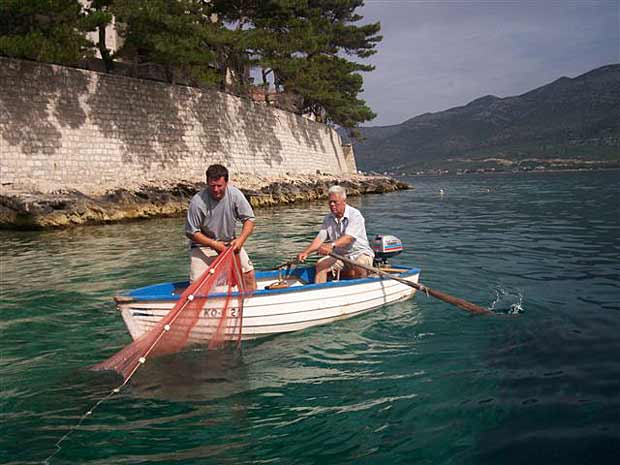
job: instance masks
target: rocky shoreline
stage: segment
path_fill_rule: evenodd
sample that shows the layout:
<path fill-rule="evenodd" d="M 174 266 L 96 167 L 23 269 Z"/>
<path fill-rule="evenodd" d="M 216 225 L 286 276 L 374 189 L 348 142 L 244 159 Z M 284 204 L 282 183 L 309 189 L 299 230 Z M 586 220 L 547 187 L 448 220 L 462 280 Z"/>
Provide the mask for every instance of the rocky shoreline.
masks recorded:
<path fill-rule="evenodd" d="M 66 190 L 48 193 L 33 192 L 5 191 L 0 193 L 0 229 L 36 230 L 118 222 L 141 219 L 180 216 L 186 211 L 190 198 L 205 186 L 204 182 L 179 182 L 175 183 L 154 183 L 131 189 L 118 189 L 95 195 L 88 195 L 76 190 Z M 244 177 L 231 182 L 242 190 L 254 208 L 270 207 L 327 198 L 327 191 L 332 184 L 339 184 L 345 186 L 349 196 L 397 191 L 412 188 L 409 185 L 386 176 L 368 176 L 354 175 L 346 176 L 316 175 L 280 178 Z"/>

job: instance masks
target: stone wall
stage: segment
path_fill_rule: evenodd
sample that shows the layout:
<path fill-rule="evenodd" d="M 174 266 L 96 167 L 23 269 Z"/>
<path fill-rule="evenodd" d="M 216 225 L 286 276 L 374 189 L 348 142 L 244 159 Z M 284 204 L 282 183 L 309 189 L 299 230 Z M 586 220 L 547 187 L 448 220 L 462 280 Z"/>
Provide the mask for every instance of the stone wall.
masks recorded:
<path fill-rule="evenodd" d="M 357 167 L 352 144 L 348 144 L 343 144 L 343 155 L 345 162 L 347 166 L 347 170 L 352 173 L 357 173 Z"/>
<path fill-rule="evenodd" d="M 172 85 L 31 62 L 0 58 L 0 179 L 3 189 L 48 192 L 73 189 L 86 193 L 97 193 L 120 187 L 129 188 L 152 182 L 203 181 L 206 166 L 217 161 L 227 165 L 237 180 L 245 175 L 276 176 L 314 174 L 318 171 L 335 175 L 353 172 L 355 164 L 351 154 L 345 158 L 340 138 L 333 129 L 297 115 L 215 91 Z"/>

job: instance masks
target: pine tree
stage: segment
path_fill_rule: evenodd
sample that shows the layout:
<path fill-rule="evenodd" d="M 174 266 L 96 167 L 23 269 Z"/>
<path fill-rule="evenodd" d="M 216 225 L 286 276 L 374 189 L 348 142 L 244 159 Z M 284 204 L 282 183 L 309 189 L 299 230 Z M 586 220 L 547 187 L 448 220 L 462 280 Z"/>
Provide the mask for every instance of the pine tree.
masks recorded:
<path fill-rule="evenodd" d="M 211 38 L 211 42 L 216 54 L 215 62 L 220 74 L 221 81 L 220 86 L 222 90 L 227 90 L 242 94 L 248 90 L 250 70 L 256 63 L 256 58 L 253 54 L 253 47 L 252 43 L 254 19 L 261 0 L 217 0 L 212 3 L 218 26 Z"/>
<path fill-rule="evenodd" d="M 85 17 L 80 4 L 78 0 L 1 0 L 0 5 L 0 55 L 59 64 L 76 64 L 83 58 L 92 54 L 92 43 L 86 38 L 85 33 L 89 28 L 84 21 Z"/>
<path fill-rule="evenodd" d="M 114 58 L 111 50 L 107 48 L 106 39 L 106 29 L 112 22 L 113 16 L 110 10 L 114 0 L 91 0 L 90 4 L 86 9 L 86 15 L 84 22 L 88 30 L 93 30 L 98 32 L 98 39 L 96 46 L 101 56 L 106 72 L 110 72 L 114 66 Z"/>
<path fill-rule="evenodd" d="M 211 20 L 211 9 L 208 2 L 197 0 L 113 0 L 111 11 L 117 18 L 118 31 L 124 39 L 123 45 L 117 54 L 138 64 L 158 64 L 164 67 L 169 82 L 175 82 L 179 75 L 189 76 L 203 83 L 213 83 L 218 77 L 212 66 L 215 56 L 208 42 L 217 27 Z"/>
<path fill-rule="evenodd" d="M 258 2 L 254 12 L 253 22 L 254 30 L 250 31 L 248 44 L 254 47 L 251 52 L 265 71 L 273 73 L 275 86 L 300 97 L 300 113 L 313 113 L 317 120 L 352 128 L 376 116 L 364 101 L 358 98 L 363 86 L 362 72 L 372 71 L 375 67 L 350 60 L 344 57 L 367 58 L 376 52 L 374 47 L 381 40 L 379 23 L 357 26 L 353 24 L 363 18 L 354 11 L 364 4 L 361 0 L 273 0 Z"/>

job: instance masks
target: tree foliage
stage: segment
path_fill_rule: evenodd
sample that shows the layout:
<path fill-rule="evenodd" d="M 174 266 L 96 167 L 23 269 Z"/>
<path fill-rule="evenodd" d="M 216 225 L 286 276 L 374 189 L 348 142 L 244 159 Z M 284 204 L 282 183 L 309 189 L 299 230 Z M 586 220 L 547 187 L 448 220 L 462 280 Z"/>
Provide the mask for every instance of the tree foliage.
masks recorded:
<path fill-rule="evenodd" d="M 79 0 L 0 0 L 0 55 L 59 64 L 76 64 L 82 59 L 90 54 L 93 44 L 86 38 L 85 33 L 88 28 Z"/>
<path fill-rule="evenodd" d="M 213 50 L 209 45 L 209 36 L 213 34 L 214 25 L 210 22 L 210 8 L 208 3 L 198 0 L 114 0 L 111 7 L 112 13 L 116 16 L 120 34 L 125 41 L 118 55 L 139 64 L 158 64 L 164 66 L 170 81 L 174 82 L 179 73 L 190 76 L 207 83 L 216 80 L 211 65 L 214 58 Z"/>
<path fill-rule="evenodd" d="M 86 16 L 85 21 L 88 29 L 97 31 L 98 38 L 96 45 L 99 52 L 106 71 L 109 72 L 113 69 L 114 63 L 114 57 L 112 51 L 107 47 L 106 38 L 106 28 L 112 23 L 113 17 L 111 9 L 114 0 L 91 0 L 90 4 L 85 9 Z"/>
<path fill-rule="evenodd" d="M 261 70 L 265 87 L 271 80 L 278 92 L 294 95 L 299 113 L 313 114 L 317 120 L 351 128 L 376 116 L 359 96 L 363 85 L 362 73 L 372 71 L 373 67 L 362 62 L 376 52 L 375 47 L 381 39 L 379 23 L 357 26 L 362 17 L 355 12 L 363 5 L 363 0 L 92 0 L 83 8 L 77 0 L 0 0 L 0 54 L 55 63 L 74 64 L 93 53 L 95 45 L 85 38 L 84 31 L 99 31 L 97 47 L 107 71 L 111 70 L 116 59 L 136 65 L 158 65 L 164 68 L 168 80 L 173 83 L 180 76 L 240 94 L 250 87 L 250 69 Z M 114 53 L 106 46 L 105 33 L 113 18 L 123 41 L 122 47 Z"/>
<path fill-rule="evenodd" d="M 239 1 L 251 14 L 245 16 L 251 24 L 246 33 L 246 46 L 250 56 L 256 57 L 256 62 L 266 73 L 272 73 L 276 88 L 283 89 L 300 97 L 300 112 L 313 114 L 317 120 L 334 123 L 346 127 L 354 127 L 361 122 L 371 120 L 375 115 L 358 95 L 362 91 L 363 79 L 360 73 L 374 70 L 372 66 L 354 61 L 348 58 L 365 59 L 375 53 L 375 46 L 381 40 L 379 23 L 358 26 L 354 24 L 363 18 L 354 12 L 364 3 L 360 0 L 267 0 L 254 3 L 250 9 L 247 2 Z"/>

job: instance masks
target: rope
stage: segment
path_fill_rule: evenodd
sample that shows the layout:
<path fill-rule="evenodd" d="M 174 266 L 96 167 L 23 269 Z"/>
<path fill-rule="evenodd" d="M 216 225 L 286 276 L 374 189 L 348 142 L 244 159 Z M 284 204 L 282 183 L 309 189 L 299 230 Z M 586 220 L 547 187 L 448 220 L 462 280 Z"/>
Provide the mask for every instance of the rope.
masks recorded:
<path fill-rule="evenodd" d="M 422 284 L 418 284 L 419 288 L 418 288 L 420 291 L 425 293 L 428 298 L 429 296 L 429 289 L 425 286 Z"/>
<path fill-rule="evenodd" d="M 88 417 L 93 414 L 94 410 L 102 403 L 107 400 L 114 395 L 120 392 L 121 388 L 127 383 L 123 383 L 111 391 L 107 395 L 100 399 L 88 410 L 82 415 L 76 424 L 55 443 L 56 450 L 41 463 L 45 465 L 50 465 L 50 460 L 58 454 L 62 449 L 61 445 L 64 441 L 68 439 L 75 430 L 79 429 L 84 420 Z"/>

